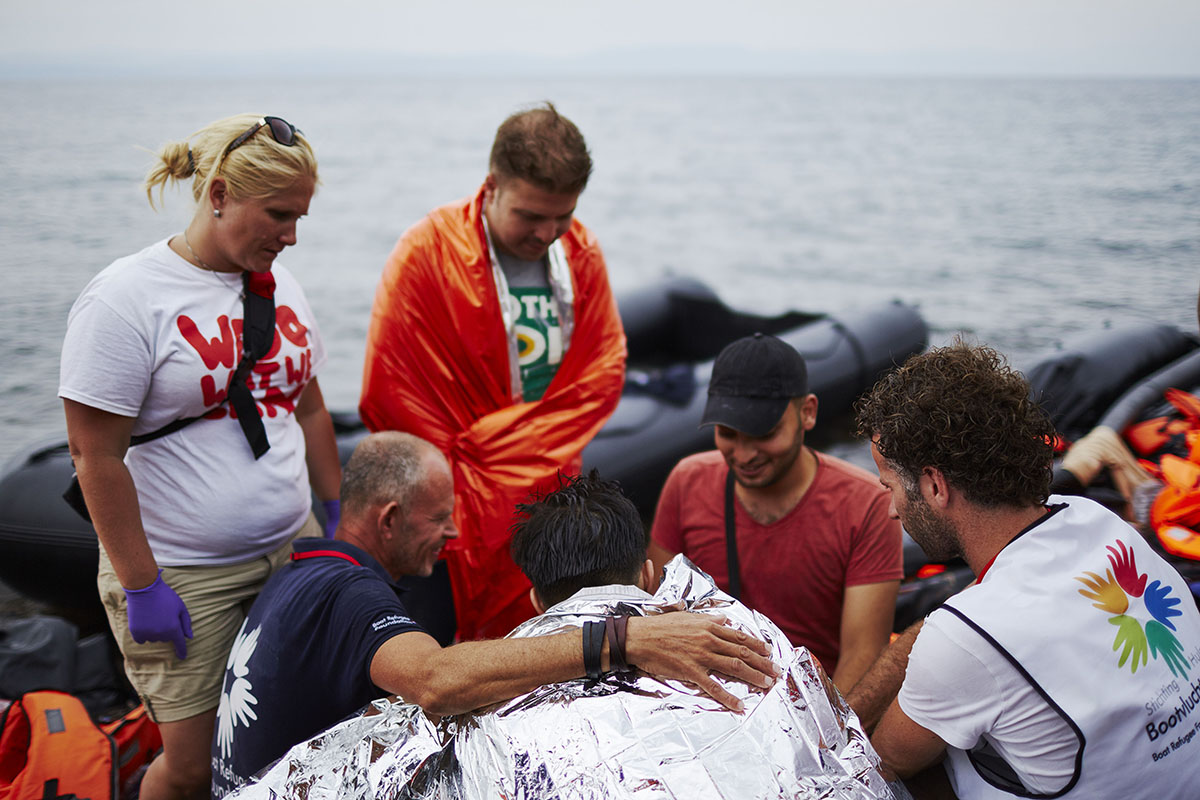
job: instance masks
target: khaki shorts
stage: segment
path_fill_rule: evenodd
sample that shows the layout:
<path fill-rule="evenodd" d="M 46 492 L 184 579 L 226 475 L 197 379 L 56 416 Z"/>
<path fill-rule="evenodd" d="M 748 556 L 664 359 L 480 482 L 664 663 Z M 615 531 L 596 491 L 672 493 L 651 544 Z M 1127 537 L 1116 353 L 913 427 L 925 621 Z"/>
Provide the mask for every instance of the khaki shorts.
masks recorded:
<path fill-rule="evenodd" d="M 101 546 L 98 587 L 110 624 L 125 660 L 125 672 L 155 723 L 179 721 L 217 708 L 228 656 L 249 607 L 271 574 L 288 560 L 293 546 L 290 540 L 277 550 L 248 562 L 218 566 L 162 567 L 162 578 L 184 601 L 190 616 L 194 638 L 187 640 L 187 658 L 178 660 L 172 642 L 134 643 L 127 624 L 125 595 L 107 555 Z M 292 539 L 323 535 L 322 528 L 311 513 Z"/>

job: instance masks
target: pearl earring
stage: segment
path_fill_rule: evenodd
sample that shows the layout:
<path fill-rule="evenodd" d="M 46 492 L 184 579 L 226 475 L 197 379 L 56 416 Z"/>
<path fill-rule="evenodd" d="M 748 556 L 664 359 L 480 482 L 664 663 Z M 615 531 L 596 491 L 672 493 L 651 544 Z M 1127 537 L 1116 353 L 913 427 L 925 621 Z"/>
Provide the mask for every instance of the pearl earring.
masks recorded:
<path fill-rule="evenodd" d="M 212 213 L 214 218 L 219 218 L 221 217 L 221 213 L 220 209 L 213 209 Z"/>

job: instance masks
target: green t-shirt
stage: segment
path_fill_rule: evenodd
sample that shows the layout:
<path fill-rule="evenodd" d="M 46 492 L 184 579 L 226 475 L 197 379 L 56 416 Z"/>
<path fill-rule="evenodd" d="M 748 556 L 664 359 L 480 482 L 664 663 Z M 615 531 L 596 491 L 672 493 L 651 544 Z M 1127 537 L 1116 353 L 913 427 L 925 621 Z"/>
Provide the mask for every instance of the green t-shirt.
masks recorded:
<path fill-rule="evenodd" d="M 510 287 L 510 292 L 521 303 L 521 312 L 515 327 L 518 343 L 518 350 L 524 401 L 540 400 L 555 374 L 562 359 L 562 341 L 560 324 L 554 309 L 551 290 L 547 288 L 526 288 Z"/>
<path fill-rule="evenodd" d="M 554 308 L 545 259 L 534 261 L 524 261 L 504 253 L 498 253 L 500 264 L 508 281 L 510 294 L 519 301 L 521 308 L 515 327 L 518 343 L 518 356 L 524 401 L 540 400 L 555 374 L 563 356 L 561 325 Z"/>

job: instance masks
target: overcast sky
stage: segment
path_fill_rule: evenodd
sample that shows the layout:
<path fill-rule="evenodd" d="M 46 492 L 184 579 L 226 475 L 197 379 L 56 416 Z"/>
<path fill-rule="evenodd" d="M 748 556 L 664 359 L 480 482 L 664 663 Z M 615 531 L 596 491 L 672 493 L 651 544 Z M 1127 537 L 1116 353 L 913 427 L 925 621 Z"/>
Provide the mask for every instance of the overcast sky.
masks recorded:
<path fill-rule="evenodd" d="M 239 70 L 312 71 L 380 68 L 506 72 L 548 66 L 567 72 L 654 69 L 689 71 L 799 71 L 803 72 L 1100 75 L 1200 75 L 1200 0 L 755 0 L 607 0 L 598 3 L 567 0 L 426 0 L 422 2 L 371 0 L 210 0 L 201 4 L 141 0 L 0 0 L 0 76 L 16 77 L 49 72 L 84 74 L 150 68 L 176 73 L 227 74 Z"/>

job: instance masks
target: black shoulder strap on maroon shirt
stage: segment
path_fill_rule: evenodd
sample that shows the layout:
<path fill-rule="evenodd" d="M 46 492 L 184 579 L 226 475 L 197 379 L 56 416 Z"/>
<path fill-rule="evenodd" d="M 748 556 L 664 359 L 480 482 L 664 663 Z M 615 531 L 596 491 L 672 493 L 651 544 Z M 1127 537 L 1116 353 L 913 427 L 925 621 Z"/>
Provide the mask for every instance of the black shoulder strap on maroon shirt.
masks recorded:
<path fill-rule="evenodd" d="M 741 584 L 740 575 L 740 566 L 736 538 L 736 521 L 734 488 L 735 482 L 733 471 L 729 468 L 725 484 L 725 531 L 727 566 L 729 589 L 729 594 L 736 599 L 740 599 Z"/>

